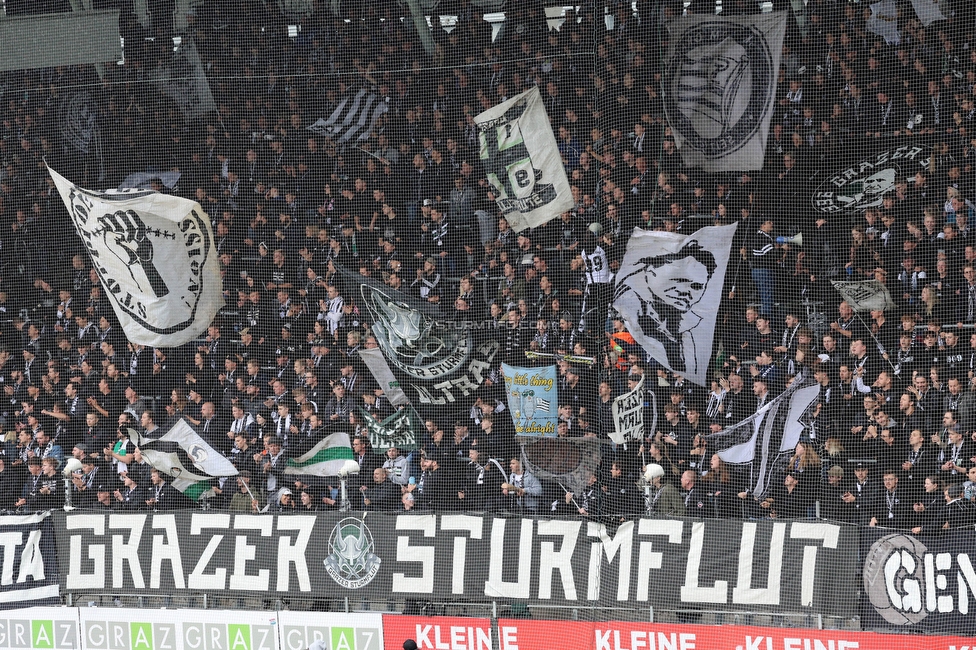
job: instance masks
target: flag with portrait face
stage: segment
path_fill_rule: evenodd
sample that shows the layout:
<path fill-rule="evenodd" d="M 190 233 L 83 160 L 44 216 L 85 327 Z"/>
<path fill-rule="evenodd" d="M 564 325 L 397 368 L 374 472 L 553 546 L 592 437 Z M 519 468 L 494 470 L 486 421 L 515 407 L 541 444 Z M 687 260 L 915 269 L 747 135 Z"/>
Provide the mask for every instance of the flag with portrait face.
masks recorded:
<path fill-rule="evenodd" d="M 659 231 L 635 230 L 628 243 L 616 281 L 613 306 L 621 315 L 631 335 L 661 366 L 700 385 L 706 385 L 708 366 L 711 357 L 713 336 L 736 223 L 724 226 L 708 226 L 688 235 Z"/>

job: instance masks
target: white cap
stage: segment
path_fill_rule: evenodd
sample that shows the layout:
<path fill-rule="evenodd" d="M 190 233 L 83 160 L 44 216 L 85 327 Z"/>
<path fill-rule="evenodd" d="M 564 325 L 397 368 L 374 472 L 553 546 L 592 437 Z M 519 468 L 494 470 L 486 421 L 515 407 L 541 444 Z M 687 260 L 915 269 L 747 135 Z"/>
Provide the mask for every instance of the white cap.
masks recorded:
<path fill-rule="evenodd" d="M 652 482 L 656 478 L 663 477 L 665 474 L 664 469 L 658 464 L 652 464 L 647 465 L 645 469 L 644 478 L 648 483 Z"/>

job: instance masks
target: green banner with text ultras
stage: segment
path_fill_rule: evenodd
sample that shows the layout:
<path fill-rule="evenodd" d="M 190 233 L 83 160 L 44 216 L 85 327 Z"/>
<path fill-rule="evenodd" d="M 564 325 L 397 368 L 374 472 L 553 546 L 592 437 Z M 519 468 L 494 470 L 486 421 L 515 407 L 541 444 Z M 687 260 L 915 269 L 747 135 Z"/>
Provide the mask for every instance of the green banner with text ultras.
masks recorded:
<path fill-rule="evenodd" d="M 503 363 L 502 368 L 508 400 L 509 409 L 515 428 L 516 436 L 542 436 L 553 437 L 557 436 L 557 375 L 555 366 L 532 368 L 515 367 Z"/>

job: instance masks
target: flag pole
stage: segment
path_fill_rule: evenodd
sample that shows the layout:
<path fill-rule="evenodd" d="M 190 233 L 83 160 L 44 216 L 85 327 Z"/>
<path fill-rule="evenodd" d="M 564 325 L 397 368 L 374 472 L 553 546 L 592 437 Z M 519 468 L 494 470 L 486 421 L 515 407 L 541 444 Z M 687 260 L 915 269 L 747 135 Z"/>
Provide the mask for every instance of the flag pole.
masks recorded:
<path fill-rule="evenodd" d="M 570 495 L 574 494 L 566 488 L 561 482 L 557 484 L 564 490 L 565 494 Z M 576 506 L 578 510 L 583 509 L 579 505 L 574 496 L 571 498 L 571 502 Z"/>
<path fill-rule="evenodd" d="M 871 336 L 880 350 L 884 350 L 882 357 L 890 366 L 893 372 L 898 372 L 889 357 L 887 351 L 871 329 L 863 320 L 859 312 L 855 311 L 855 315 Z"/>

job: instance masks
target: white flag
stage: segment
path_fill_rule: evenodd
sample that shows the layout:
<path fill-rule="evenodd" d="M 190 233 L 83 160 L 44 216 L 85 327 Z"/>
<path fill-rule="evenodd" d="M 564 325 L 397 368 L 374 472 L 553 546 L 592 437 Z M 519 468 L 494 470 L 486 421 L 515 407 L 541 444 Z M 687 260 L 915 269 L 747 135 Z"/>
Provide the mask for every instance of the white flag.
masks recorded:
<path fill-rule="evenodd" d="M 872 15 L 866 20 L 866 26 L 868 30 L 881 36 L 885 39 L 886 43 L 890 45 L 898 45 L 901 41 L 901 34 L 898 27 L 897 12 L 897 8 L 895 0 L 880 0 L 882 1 L 871 4 Z"/>
<path fill-rule="evenodd" d="M 682 15 L 671 24 L 670 46 L 663 89 L 666 114 L 684 163 L 712 172 L 762 169 L 769 124 L 775 109 L 776 84 L 787 21 L 786 11 L 729 18 L 711 15 Z"/>
<path fill-rule="evenodd" d="M 527 228 L 539 226 L 575 207 L 570 187 L 550 123 L 537 86 L 478 115 L 474 119 L 479 131 L 480 155 L 487 177 L 493 188 L 501 217 L 506 218 L 512 230 L 518 232 Z"/>
<path fill-rule="evenodd" d="M 124 331 L 130 341 L 147 346 L 175 347 L 190 341 L 204 331 L 224 304 L 220 271 L 209 218 L 198 203 L 184 198 L 149 191 L 97 192 L 81 188 L 49 169 L 74 225 L 89 253 L 94 267 Z"/>
<path fill-rule="evenodd" d="M 635 229 L 628 243 L 616 281 L 613 306 L 622 316 L 629 332 L 640 345 L 663 366 L 697 384 L 707 385 L 708 364 L 712 353 L 712 341 L 736 224 L 705 227 L 690 235 Z"/>
<path fill-rule="evenodd" d="M 607 433 L 614 443 L 623 444 L 631 440 L 635 440 L 640 438 L 644 429 L 644 396 L 645 376 L 641 373 L 639 383 L 634 389 L 614 399 L 611 407 L 614 425 L 614 430 Z"/>
<path fill-rule="evenodd" d="M 927 27 L 933 22 L 941 20 L 946 20 L 946 17 L 942 11 L 938 0 L 912 0 L 912 4 L 916 14 L 923 25 Z"/>
<path fill-rule="evenodd" d="M 867 280 L 865 281 L 831 281 L 833 286 L 854 311 L 859 312 L 880 310 L 884 311 L 896 306 L 894 301 L 885 285 L 877 280 Z"/>
<path fill-rule="evenodd" d="M 751 466 L 750 490 L 755 498 L 762 499 L 771 487 L 774 480 L 782 480 L 782 472 L 793 453 L 802 433 L 808 422 L 806 416 L 809 409 L 820 394 L 820 386 L 813 379 L 801 374 L 782 394 L 765 405 L 755 414 L 728 428 L 706 437 L 707 443 L 725 463 Z"/>

